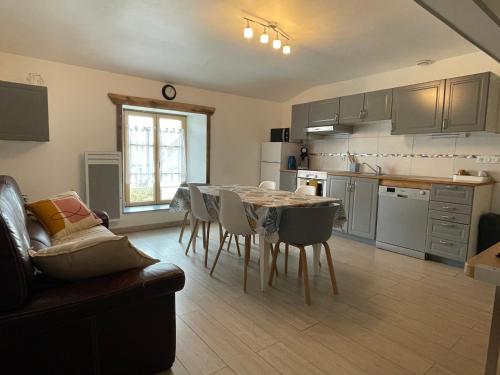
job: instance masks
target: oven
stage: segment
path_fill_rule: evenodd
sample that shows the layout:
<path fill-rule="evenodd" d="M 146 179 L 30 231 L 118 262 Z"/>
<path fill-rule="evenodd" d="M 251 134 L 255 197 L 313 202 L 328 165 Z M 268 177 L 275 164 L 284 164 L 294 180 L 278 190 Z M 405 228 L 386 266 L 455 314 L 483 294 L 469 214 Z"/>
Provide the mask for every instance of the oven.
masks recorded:
<path fill-rule="evenodd" d="M 297 170 L 297 188 L 301 186 L 307 185 L 316 187 L 316 196 L 327 196 L 327 187 L 326 189 L 327 181 L 327 172 L 322 171 L 302 170 Z"/>

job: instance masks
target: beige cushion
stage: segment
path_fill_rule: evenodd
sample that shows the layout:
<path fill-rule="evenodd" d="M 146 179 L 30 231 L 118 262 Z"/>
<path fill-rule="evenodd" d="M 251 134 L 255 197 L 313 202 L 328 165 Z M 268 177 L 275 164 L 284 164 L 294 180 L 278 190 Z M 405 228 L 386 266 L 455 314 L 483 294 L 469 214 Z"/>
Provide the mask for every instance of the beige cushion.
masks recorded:
<path fill-rule="evenodd" d="M 86 238 L 69 240 L 38 251 L 29 250 L 30 255 L 36 267 L 48 276 L 64 280 L 75 280 L 99 276 L 134 268 L 142 268 L 160 261 L 149 256 L 134 247 L 128 240 L 127 236 L 118 236 L 106 233 L 102 235 L 91 235 Z"/>

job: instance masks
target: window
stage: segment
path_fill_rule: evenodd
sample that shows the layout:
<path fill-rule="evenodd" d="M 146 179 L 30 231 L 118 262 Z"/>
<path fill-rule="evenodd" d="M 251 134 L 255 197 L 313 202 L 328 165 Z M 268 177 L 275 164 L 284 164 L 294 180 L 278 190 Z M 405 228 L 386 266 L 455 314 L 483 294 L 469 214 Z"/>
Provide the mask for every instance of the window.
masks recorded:
<path fill-rule="evenodd" d="M 186 180 L 186 116 L 134 111 L 127 110 L 123 112 L 124 118 L 124 148 L 125 206 L 133 206 L 169 203 L 173 197 L 179 185 Z"/>

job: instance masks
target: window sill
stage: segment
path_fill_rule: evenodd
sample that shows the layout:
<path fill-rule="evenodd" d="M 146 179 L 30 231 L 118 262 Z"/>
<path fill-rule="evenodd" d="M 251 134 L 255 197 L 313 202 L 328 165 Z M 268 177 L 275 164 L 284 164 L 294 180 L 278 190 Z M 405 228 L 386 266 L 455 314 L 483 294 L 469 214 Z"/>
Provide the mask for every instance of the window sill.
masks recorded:
<path fill-rule="evenodd" d="M 153 205 L 137 206 L 124 207 L 123 209 L 123 213 L 126 214 L 132 213 L 147 212 L 152 211 L 167 210 L 171 207 L 170 206 L 169 204 L 157 204 Z"/>

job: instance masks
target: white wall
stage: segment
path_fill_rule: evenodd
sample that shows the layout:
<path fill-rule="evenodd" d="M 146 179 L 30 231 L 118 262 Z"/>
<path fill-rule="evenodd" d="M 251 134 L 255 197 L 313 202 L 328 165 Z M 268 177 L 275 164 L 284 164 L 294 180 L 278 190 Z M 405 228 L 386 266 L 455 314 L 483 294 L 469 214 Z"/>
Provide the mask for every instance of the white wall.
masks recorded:
<path fill-rule="evenodd" d="M 28 72 L 35 72 L 42 75 L 48 90 L 50 134 L 50 142 L 43 143 L 11 141 L 0 141 L 0 174 L 12 175 L 19 183 L 23 192 L 33 201 L 72 188 L 82 194 L 84 189 L 83 170 L 83 151 L 107 151 L 116 149 L 116 118 L 115 107 L 107 97 L 108 92 L 161 99 L 162 82 L 15 55 L 0 53 L 0 80 L 25 83 Z M 268 139 L 268 129 L 279 126 L 281 105 L 277 103 L 177 85 L 177 101 L 216 107 L 211 126 L 211 183 L 257 184 L 259 179 L 259 165 L 260 143 Z M 141 225 L 176 220 L 181 216 L 165 211 L 158 211 L 153 213 L 127 214 L 118 226 Z"/>
<path fill-rule="evenodd" d="M 500 134 L 474 134 L 468 138 L 434 139 L 430 136 L 390 136 L 390 121 L 355 126 L 354 134 L 348 136 L 335 136 L 309 142 L 311 153 L 321 154 L 321 156 L 311 156 L 311 167 L 320 169 L 343 170 L 347 169 L 347 162 L 341 157 L 324 155 L 328 153 L 344 153 L 348 151 L 352 153 L 383 154 L 443 154 L 466 155 L 500 155 Z M 282 110 L 282 126 L 290 126 L 291 112 L 291 105 L 294 104 L 376 90 L 487 71 L 491 71 L 500 76 L 500 64 L 481 52 L 438 61 L 432 65 L 425 67 L 416 66 L 331 84 L 312 87 L 284 104 Z M 500 182 L 500 164 L 477 164 L 474 160 L 459 158 L 425 158 L 391 157 L 361 157 L 359 161 L 382 165 L 384 173 L 410 175 L 449 177 L 459 169 L 466 169 L 475 172 L 479 170 L 488 170 L 496 181 Z M 500 214 L 500 183 L 496 183 L 492 210 Z"/>

